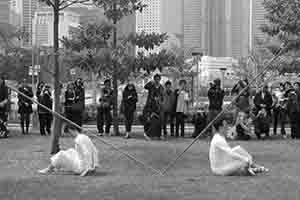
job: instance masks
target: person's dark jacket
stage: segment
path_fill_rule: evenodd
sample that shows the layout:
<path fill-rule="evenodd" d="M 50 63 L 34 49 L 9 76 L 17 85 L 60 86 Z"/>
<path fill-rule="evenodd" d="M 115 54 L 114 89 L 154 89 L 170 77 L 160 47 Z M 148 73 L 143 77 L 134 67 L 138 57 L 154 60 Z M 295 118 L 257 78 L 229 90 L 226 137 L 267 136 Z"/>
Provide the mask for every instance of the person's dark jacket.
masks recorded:
<path fill-rule="evenodd" d="M 65 100 L 64 104 L 65 108 L 65 112 L 69 112 L 68 113 L 72 111 L 72 105 L 74 104 L 75 100 L 75 91 L 73 90 L 67 90 L 65 93 Z"/>
<path fill-rule="evenodd" d="M 52 110 L 53 102 L 51 95 L 51 92 L 49 90 L 45 90 L 45 92 L 44 90 L 40 96 L 40 103 L 48 108 Z M 39 112 L 41 114 L 51 114 L 51 112 L 50 112 L 44 108 L 40 107 Z"/>
<path fill-rule="evenodd" d="M 127 113 L 131 113 L 135 111 L 136 109 L 136 104 L 138 101 L 138 96 L 135 88 L 131 90 L 128 89 L 128 86 L 126 86 L 123 92 L 122 105 L 121 111 L 123 114 Z"/>
<path fill-rule="evenodd" d="M 85 90 L 83 86 L 77 85 L 75 87 L 75 102 L 73 102 L 79 104 L 80 110 L 82 112 L 84 111 L 85 107 Z"/>
<path fill-rule="evenodd" d="M 104 88 L 106 87 L 102 88 L 101 93 L 101 97 L 99 99 L 100 107 L 99 105 L 98 109 L 109 109 L 109 111 L 112 107 L 113 103 L 113 90 L 109 88 Z"/>
<path fill-rule="evenodd" d="M 266 92 L 264 98 L 262 98 L 262 91 L 261 91 L 257 93 L 254 98 L 254 103 L 256 112 L 260 111 L 262 109 L 261 105 L 265 105 L 265 108 L 269 116 L 271 113 L 271 111 L 273 103 L 273 99 L 271 94 L 269 93 L 271 92 Z"/>
<path fill-rule="evenodd" d="M 225 94 L 224 90 L 219 88 L 215 88 L 213 87 L 211 88 L 210 88 L 208 92 L 209 106 L 209 110 L 222 110 L 223 102 Z"/>
<path fill-rule="evenodd" d="M 176 112 L 176 103 L 178 94 L 177 96 L 176 93 L 177 95 L 176 91 L 169 90 L 165 90 L 164 92 L 163 99 L 163 104 L 162 109 L 163 107 L 163 112 L 173 113 Z"/>
<path fill-rule="evenodd" d="M 0 88 L 0 102 L 3 102 L 4 100 L 8 100 L 8 89 L 6 85 L 2 85 Z M 6 112 L 7 110 L 7 106 L 2 106 L 4 107 L 0 107 L 0 112 Z"/>
<path fill-rule="evenodd" d="M 29 99 L 20 94 L 18 94 L 18 103 L 19 107 L 18 112 L 21 113 L 31 113 L 33 112 L 32 107 L 33 102 Z M 23 86 L 19 88 L 19 91 L 27 96 L 31 98 L 33 98 L 34 95 L 33 94 L 32 88 L 28 86 Z"/>
<path fill-rule="evenodd" d="M 143 87 L 147 90 L 148 90 L 148 95 L 146 103 L 146 105 L 151 104 L 159 104 L 156 106 L 160 107 L 163 101 L 164 89 L 162 85 L 159 85 L 159 87 L 156 87 L 154 82 L 152 81 L 148 83 Z"/>

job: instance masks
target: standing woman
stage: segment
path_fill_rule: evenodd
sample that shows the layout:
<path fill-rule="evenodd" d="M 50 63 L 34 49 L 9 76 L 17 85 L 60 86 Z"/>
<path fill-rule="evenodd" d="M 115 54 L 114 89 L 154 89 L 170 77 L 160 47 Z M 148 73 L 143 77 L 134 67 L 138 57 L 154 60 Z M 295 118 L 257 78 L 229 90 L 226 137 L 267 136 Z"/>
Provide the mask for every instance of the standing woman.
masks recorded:
<path fill-rule="evenodd" d="M 19 107 L 18 112 L 20 115 L 21 120 L 20 123 L 21 124 L 22 134 L 27 134 L 29 133 L 30 117 L 33 111 L 32 107 L 32 103 L 33 104 L 31 100 L 19 94 L 18 95 L 18 105 Z M 33 92 L 31 87 L 26 84 L 26 79 L 24 79 L 22 84 L 21 85 L 18 90 L 22 93 L 31 98 L 33 98 Z M 25 131 L 25 127 L 26 125 L 26 129 Z"/>
<path fill-rule="evenodd" d="M 136 104 L 138 100 L 138 97 L 134 84 L 130 83 L 128 83 L 123 92 L 123 97 L 121 105 L 121 111 L 124 115 L 125 119 L 126 133 L 125 138 L 130 138 L 131 128 L 132 130 L 132 125 L 134 118 L 134 113 L 136 109 Z"/>
<path fill-rule="evenodd" d="M 40 104 L 41 102 L 41 97 L 42 91 L 45 85 L 46 84 L 42 81 L 40 82 L 39 82 L 37 86 L 37 90 L 36 94 L 37 100 Z M 41 135 L 44 135 L 42 131 L 41 132 L 41 127 L 43 122 L 41 114 L 41 106 L 37 105 L 38 117 L 39 117 L 40 131 Z"/>
<path fill-rule="evenodd" d="M 81 78 L 80 78 L 76 80 L 75 85 L 75 100 L 73 108 L 73 113 L 75 116 L 75 120 L 74 122 L 81 127 L 82 125 L 83 119 L 83 115 L 85 108 L 85 90 L 83 84 L 83 82 Z M 76 129 L 80 132 L 82 130 L 78 129 Z"/>
<path fill-rule="evenodd" d="M 74 122 L 74 117 L 75 117 L 72 111 L 72 107 L 75 101 L 75 96 L 76 98 L 75 92 L 74 85 L 73 83 L 69 83 L 67 86 L 67 89 L 65 93 L 65 104 L 64 102 L 65 110 L 65 115 L 67 119 Z M 67 124 L 65 127 L 65 131 L 63 132 L 68 132 L 69 130 L 70 125 Z"/>
<path fill-rule="evenodd" d="M 52 117 L 52 113 L 47 110 L 46 109 L 41 107 L 39 110 L 40 124 L 40 133 L 41 135 L 45 135 L 47 131 L 48 136 L 49 135 L 51 135 L 51 129 Z M 50 87 L 49 85 L 45 85 L 41 93 L 40 98 L 40 103 L 45 106 L 51 110 L 52 110 L 53 102 Z"/>

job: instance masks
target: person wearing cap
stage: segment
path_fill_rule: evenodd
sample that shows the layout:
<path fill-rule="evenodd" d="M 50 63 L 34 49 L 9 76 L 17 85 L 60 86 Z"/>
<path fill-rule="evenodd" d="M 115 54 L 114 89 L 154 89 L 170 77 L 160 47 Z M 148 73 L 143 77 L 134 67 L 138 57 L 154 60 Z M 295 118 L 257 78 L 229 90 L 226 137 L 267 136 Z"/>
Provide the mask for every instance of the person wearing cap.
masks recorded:
<path fill-rule="evenodd" d="M 207 119 L 208 117 L 208 123 L 215 119 L 216 116 L 222 111 L 223 103 L 225 95 L 225 91 L 222 89 L 221 88 L 221 80 L 219 79 L 215 79 L 213 83 L 211 88 L 208 91 L 208 98 L 209 102 L 208 113 Z M 212 133 L 211 130 L 210 128 L 210 133 Z"/>
<path fill-rule="evenodd" d="M 24 95 L 18 94 L 18 105 L 19 107 L 18 112 L 20 115 L 21 121 L 20 121 L 22 132 L 22 134 L 27 134 L 29 133 L 30 117 L 33 111 L 32 106 L 33 102 L 30 99 L 26 98 L 28 97 L 33 98 L 34 95 L 33 94 L 32 87 L 28 86 L 26 82 L 26 79 L 23 79 L 23 81 L 21 85 L 18 90 L 22 93 L 26 95 L 27 97 L 26 97 L 22 96 Z"/>
<path fill-rule="evenodd" d="M 103 136 L 104 131 L 103 129 L 105 123 L 105 134 L 108 135 L 110 134 L 110 129 L 112 121 L 112 116 L 111 112 L 113 101 L 113 91 L 111 88 L 111 83 L 108 79 L 104 81 L 104 86 L 101 90 L 101 95 L 99 99 L 99 104 L 97 110 L 97 126 L 98 132 L 100 136 Z"/>
<path fill-rule="evenodd" d="M 8 133 L 8 131 L 5 125 L 5 124 L 7 121 L 7 107 L 9 100 L 8 88 L 5 83 L 5 78 L 3 77 L 1 77 L 0 84 L 0 119 L 1 121 L 0 126 L 1 132 L 0 137 L 2 137 L 6 138 Z"/>

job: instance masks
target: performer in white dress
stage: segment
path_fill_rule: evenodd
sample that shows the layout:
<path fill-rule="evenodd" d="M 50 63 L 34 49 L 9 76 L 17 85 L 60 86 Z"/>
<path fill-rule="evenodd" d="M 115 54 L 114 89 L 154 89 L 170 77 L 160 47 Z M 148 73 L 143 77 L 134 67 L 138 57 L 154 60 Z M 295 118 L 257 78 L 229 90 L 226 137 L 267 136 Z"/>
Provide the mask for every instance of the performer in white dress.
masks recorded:
<path fill-rule="evenodd" d="M 48 174 L 54 172 L 58 170 L 61 171 L 72 172 L 82 176 L 86 176 L 90 172 L 95 171 L 97 167 L 99 167 L 98 151 L 92 142 L 89 137 L 83 134 L 79 134 L 73 130 L 73 133 L 77 135 L 74 141 L 75 143 L 75 148 L 71 148 L 67 150 L 62 150 L 56 154 L 51 157 L 51 162 L 48 167 L 44 169 L 39 171 L 39 173 L 44 174 Z"/>
<path fill-rule="evenodd" d="M 269 170 L 259 165 L 254 164 L 252 156 L 245 150 L 242 147 L 238 146 L 231 148 L 227 142 L 225 138 L 225 134 L 227 133 L 227 123 L 224 121 L 219 121 L 214 123 L 215 133 L 212 139 L 210 147 L 209 154 L 210 164 L 212 172 L 216 175 L 230 176 L 231 175 L 255 175 L 258 173 L 266 172 Z"/>

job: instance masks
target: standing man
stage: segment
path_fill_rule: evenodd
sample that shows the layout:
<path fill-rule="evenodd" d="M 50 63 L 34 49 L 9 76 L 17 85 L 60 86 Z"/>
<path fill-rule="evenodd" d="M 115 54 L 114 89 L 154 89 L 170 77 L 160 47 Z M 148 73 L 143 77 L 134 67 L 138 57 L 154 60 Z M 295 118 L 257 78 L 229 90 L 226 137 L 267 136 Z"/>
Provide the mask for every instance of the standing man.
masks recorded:
<path fill-rule="evenodd" d="M 112 121 L 112 116 L 111 112 L 113 100 L 113 91 L 111 88 L 111 81 L 109 80 L 105 80 L 104 83 L 104 88 L 102 88 L 101 92 L 101 96 L 99 99 L 99 105 L 97 111 L 97 124 L 98 132 L 100 136 L 103 136 L 103 131 L 104 133 L 103 127 L 105 123 L 105 134 L 108 135 L 109 135 Z"/>
<path fill-rule="evenodd" d="M 219 79 L 215 79 L 208 92 L 209 107 L 208 110 L 208 122 L 211 122 L 222 110 L 223 103 L 224 99 L 225 93 L 223 89 L 221 89 L 221 80 Z M 211 133 L 211 130 L 210 131 Z"/>
<path fill-rule="evenodd" d="M 3 77 L 1 77 L 0 84 L 0 118 L 1 122 L 0 125 L 1 132 L 0 137 L 6 138 L 8 133 L 8 131 L 6 127 L 7 117 L 7 106 L 9 101 L 8 98 L 8 89 L 5 83 L 5 78 Z"/>
<path fill-rule="evenodd" d="M 40 123 L 40 134 L 42 135 L 46 135 L 46 131 L 48 135 L 51 135 L 51 130 L 52 116 L 51 112 L 50 112 L 44 108 L 40 107 L 39 111 Z M 41 92 L 39 99 L 39 102 L 43 105 L 52 110 L 53 102 L 50 87 L 49 85 L 45 85 Z"/>
<path fill-rule="evenodd" d="M 85 108 L 85 91 L 83 82 L 81 78 L 78 78 L 75 82 L 75 99 L 73 107 L 75 116 L 74 117 L 75 121 L 74 122 L 81 127 L 82 125 L 83 119 L 83 115 Z M 80 132 L 82 130 L 78 129 L 76 129 Z"/>
<path fill-rule="evenodd" d="M 33 111 L 32 107 L 32 103 L 33 104 L 31 100 L 25 97 L 20 94 L 18 94 L 18 105 L 19 107 L 18 112 L 20 115 L 21 121 L 20 121 L 22 132 L 22 134 L 27 134 L 29 133 L 30 117 Z M 23 79 L 23 81 L 20 87 L 19 86 L 19 91 L 27 96 L 31 98 L 33 98 L 33 92 L 31 87 L 26 84 L 26 79 Z"/>
<path fill-rule="evenodd" d="M 159 74 L 155 74 L 157 75 L 154 75 L 154 81 L 151 81 L 147 83 L 144 87 L 148 92 L 147 100 L 143 112 L 144 116 L 156 116 L 156 120 L 152 120 L 156 122 L 152 124 L 150 120 L 150 127 L 153 127 L 149 129 L 147 128 L 146 127 L 144 137 L 148 140 L 152 137 L 162 137 L 162 139 L 164 139 L 161 133 L 162 125 L 162 105 L 163 101 L 164 89 L 160 82 L 161 81 L 161 77 Z M 158 133 L 157 130 L 161 130 Z M 148 130 L 147 132 L 146 129 Z"/>
<path fill-rule="evenodd" d="M 165 138 L 168 134 L 167 131 L 167 127 L 168 121 L 170 124 L 170 132 L 171 136 L 174 136 L 174 123 L 176 108 L 176 99 L 174 91 L 172 89 L 172 83 L 169 81 L 168 80 L 165 84 L 165 88 L 163 98 L 163 129 Z"/>

